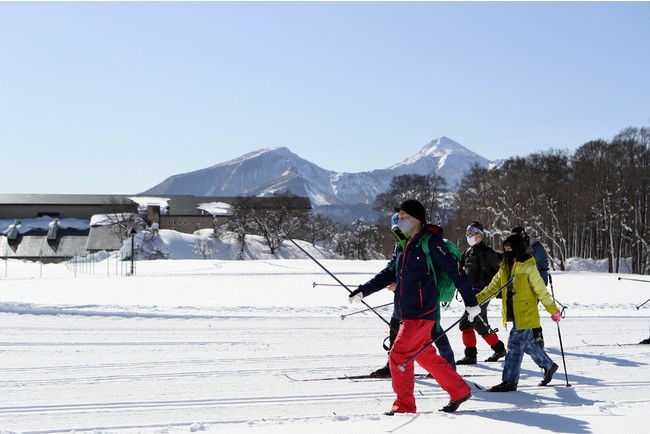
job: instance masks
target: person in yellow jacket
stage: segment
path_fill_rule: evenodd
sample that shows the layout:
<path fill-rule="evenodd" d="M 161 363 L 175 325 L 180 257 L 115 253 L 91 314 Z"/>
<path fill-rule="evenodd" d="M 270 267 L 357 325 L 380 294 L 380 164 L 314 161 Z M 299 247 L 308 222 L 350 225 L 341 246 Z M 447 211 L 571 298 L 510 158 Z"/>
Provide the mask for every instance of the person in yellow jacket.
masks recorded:
<path fill-rule="evenodd" d="M 554 363 L 533 336 L 533 329 L 540 327 L 540 317 L 538 309 L 539 301 L 551 315 L 552 320 L 558 322 L 561 318 L 561 314 L 548 291 L 537 268 L 535 259 L 526 253 L 526 249 L 523 239 L 519 234 L 509 236 L 503 243 L 504 255 L 499 270 L 488 286 L 475 296 L 480 304 L 497 291 L 514 275 L 513 284 L 502 290 L 502 317 L 504 327 L 508 321 L 513 324 L 509 335 L 506 355 L 502 377 L 502 383 L 491 388 L 489 392 L 503 392 L 516 391 L 524 353 L 529 354 L 535 362 L 544 369 L 544 376 L 539 385 L 544 386 L 551 382 L 553 374 L 558 370 L 558 365 Z"/>

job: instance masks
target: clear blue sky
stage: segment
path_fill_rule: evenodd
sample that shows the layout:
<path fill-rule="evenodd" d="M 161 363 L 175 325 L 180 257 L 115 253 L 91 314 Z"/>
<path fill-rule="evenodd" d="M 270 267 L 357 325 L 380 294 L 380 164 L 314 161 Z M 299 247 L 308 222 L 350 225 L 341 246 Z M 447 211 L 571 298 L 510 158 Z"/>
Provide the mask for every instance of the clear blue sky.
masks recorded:
<path fill-rule="evenodd" d="M 172 175 L 202 169 L 265 147 L 285 146 L 302 157 L 328 170 L 355 172 L 387 167 L 417 152 L 431 140 L 444 135 L 491 160 L 556 148 L 573 149 L 594 138 L 610 139 L 626 126 L 650 126 L 650 2 L 585 3 L 345 2 L 266 2 L 130 3 L 126 2 L 0 3 L 0 143 L 4 159 L 0 173 L 0 193 L 38 193 L 133 194 L 148 189 Z"/>

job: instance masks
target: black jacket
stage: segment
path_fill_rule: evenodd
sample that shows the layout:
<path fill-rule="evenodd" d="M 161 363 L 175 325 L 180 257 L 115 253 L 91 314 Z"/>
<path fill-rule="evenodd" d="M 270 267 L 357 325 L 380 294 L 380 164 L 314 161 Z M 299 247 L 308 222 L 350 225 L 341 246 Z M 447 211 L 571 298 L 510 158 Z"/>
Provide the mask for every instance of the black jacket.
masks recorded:
<path fill-rule="evenodd" d="M 480 290 L 489 285 L 494 275 L 499 271 L 500 261 L 498 254 L 490 247 L 483 242 L 479 243 L 470 247 L 463 252 L 461 259 L 461 265 L 464 269 L 473 288 Z"/>

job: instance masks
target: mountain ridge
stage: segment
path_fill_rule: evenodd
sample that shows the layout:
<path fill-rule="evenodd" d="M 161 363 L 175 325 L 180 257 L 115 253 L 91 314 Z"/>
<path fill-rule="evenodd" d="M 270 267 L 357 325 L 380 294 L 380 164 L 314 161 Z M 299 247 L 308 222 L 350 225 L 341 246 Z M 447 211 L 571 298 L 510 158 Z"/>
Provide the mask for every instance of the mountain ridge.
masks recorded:
<path fill-rule="evenodd" d="M 445 178 L 451 190 L 455 190 L 463 175 L 474 163 L 486 168 L 490 165 L 490 161 L 445 136 L 441 136 L 422 147 L 420 151 L 386 168 L 359 172 L 337 172 L 325 169 L 300 157 L 288 148 L 280 146 L 263 148 L 206 168 L 182 174 L 173 175 L 142 193 L 159 195 L 184 194 L 203 196 L 268 196 L 277 191 L 288 190 L 294 194 L 309 197 L 314 208 L 345 219 L 340 213 L 345 214 L 345 207 L 352 207 L 356 216 L 360 212 L 367 218 L 373 216 L 372 203 L 377 195 L 387 190 L 393 177 L 408 174 L 428 175 L 435 173 Z"/>

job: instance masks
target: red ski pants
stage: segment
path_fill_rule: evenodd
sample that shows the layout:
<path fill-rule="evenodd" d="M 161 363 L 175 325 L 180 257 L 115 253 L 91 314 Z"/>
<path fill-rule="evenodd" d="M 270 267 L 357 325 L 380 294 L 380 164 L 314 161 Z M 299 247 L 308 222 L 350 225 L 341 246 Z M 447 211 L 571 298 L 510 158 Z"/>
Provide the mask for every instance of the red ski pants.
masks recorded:
<path fill-rule="evenodd" d="M 416 413 L 416 406 L 414 392 L 414 363 L 408 363 L 403 373 L 398 367 L 431 341 L 431 331 L 436 322 L 432 320 L 404 320 L 401 324 L 397 337 L 390 352 L 389 361 L 392 379 L 392 387 L 397 396 L 391 410 L 397 413 Z M 457 400 L 466 396 L 472 390 L 446 360 L 437 354 L 434 345 L 429 345 L 426 350 L 422 351 L 415 360 L 423 368 L 432 375 L 436 381 L 450 396 L 450 400 Z"/>

